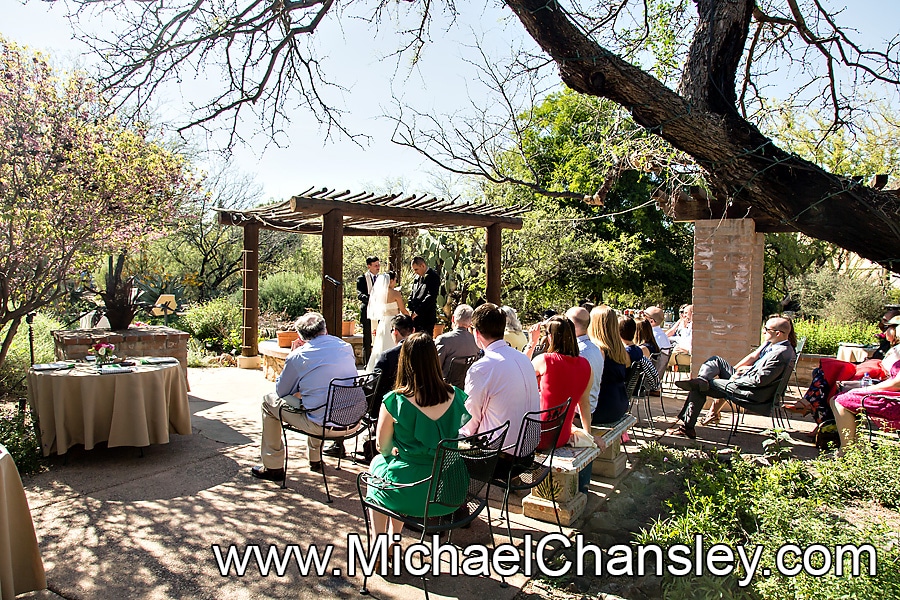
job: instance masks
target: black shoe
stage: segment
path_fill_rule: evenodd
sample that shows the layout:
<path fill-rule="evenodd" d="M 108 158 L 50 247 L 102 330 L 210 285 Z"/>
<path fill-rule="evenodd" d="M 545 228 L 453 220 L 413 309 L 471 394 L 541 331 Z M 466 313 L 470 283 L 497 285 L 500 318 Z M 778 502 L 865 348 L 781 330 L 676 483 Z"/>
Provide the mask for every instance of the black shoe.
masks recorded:
<path fill-rule="evenodd" d="M 323 473 L 323 461 L 310 461 L 309 468 L 310 472 Z"/>
<path fill-rule="evenodd" d="M 263 466 L 255 466 L 251 468 L 251 474 L 256 478 L 271 481 L 283 481 L 285 478 L 285 473 L 284 469 L 270 469 Z"/>
<path fill-rule="evenodd" d="M 342 443 L 334 443 L 322 450 L 322 454 L 326 456 L 338 458 L 347 458 L 347 453 Z"/>
<path fill-rule="evenodd" d="M 683 390 L 690 391 L 696 390 L 701 392 L 705 392 L 709 390 L 709 382 L 705 379 L 698 377 L 693 379 L 676 381 L 675 386 Z"/>

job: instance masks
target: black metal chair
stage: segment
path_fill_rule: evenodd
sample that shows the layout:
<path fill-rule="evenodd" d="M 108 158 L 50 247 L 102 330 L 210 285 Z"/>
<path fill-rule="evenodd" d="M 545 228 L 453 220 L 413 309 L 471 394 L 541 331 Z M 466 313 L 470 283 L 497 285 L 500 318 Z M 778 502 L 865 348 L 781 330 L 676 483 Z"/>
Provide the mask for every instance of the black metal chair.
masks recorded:
<path fill-rule="evenodd" d="M 784 427 L 784 420 L 786 416 L 783 406 L 784 396 L 797 364 L 800 355 L 796 355 L 786 367 L 778 383 L 772 399 L 764 403 L 751 403 L 733 394 L 729 388 L 730 384 L 726 385 L 726 399 L 730 404 L 732 412 L 732 423 L 726 445 L 730 445 L 730 440 L 737 431 L 743 416 L 742 410 L 763 416 L 769 416 L 772 420 L 773 427 Z"/>
<path fill-rule="evenodd" d="M 370 446 L 374 449 L 375 429 L 379 415 L 382 399 L 376 395 L 382 373 L 380 369 L 374 369 L 371 374 L 375 376 L 365 383 L 363 387 L 366 396 L 367 410 L 362 420 L 363 426 L 369 434 L 369 439 L 366 443 L 371 442 Z M 364 461 L 359 461 L 358 435 L 356 436 L 353 457 L 356 463 L 362 462 L 367 465 L 369 460 L 366 460 L 365 443 L 363 453 L 364 457 Z"/>
<path fill-rule="evenodd" d="M 549 477 L 549 488 L 553 489 L 552 465 L 558 440 L 572 399 L 568 398 L 563 404 L 545 410 L 528 412 L 524 416 L 515 445 L 506 448 L 510 453 L 503 456 L 499 464 L 506 472 L 496 472 L 491 483 L 504 489 L 502 509 L 506 516 L 507 533 L 512 544 L 511 524 L 509 512 L 509 495 L 511 491 L 521 491 L 530 490 L 540 485 Z M 552 494 L 555 514 L 559 532 L 563 533 L 556 500 L 556 494 Z M 549 456 L 539 463 L 535 458 L 535 454 L 538 449 L 549 450 Z"/>
<path fill-rule="evenodd" d="M 470 356 L 458 356 L 452 358 L 450 368 L 446 381 L 460 389 L 464 389 L 466 375 L 470 366 L 477 360 L 478 355 L 472 355 Z"/>
<path fill-rule="evenodd" d="M 650 388 L 647 392 L 659 390 L 659 395 L 661 410 L 664 418 L 667 418 L 663 397 L 663 381 L 671 352 L 671 348 L 667 348 L 651 354 L 650 359 L 656 369 L 659 384 L 657 388 Z"/>
<path fill-rule="evenodd" d="M 632 369 L 640 372 L 640 377 L 636 383 L 635 387 L 629 398 L 630 405 L 629 412 L 637 413 L 638 423 L 643 427 L 640 417 L 640 404 L 643 404 L 651 430 L 655 427 L 651 411 L 649 390 L 658 389 L 661 384 L 657 370 L 652 361 L 645 357 L 643 357 L 632 365 Z"/>
<path fill-rule="evenodd" d="M 287 430 L 303 434 L 313 439 L 330 440 L 341 443 L 346 439 L 355 437 L 366 430 L 363 420 L 369 407 L 365 390 L 374 388 L 379 377 L 379 373 L 369 373 L 352 377 L 333 379 L 329 386 L 326 405 L 309 411 L 301 406 L 299 410 L 283 402 L 279 410 L 279 418 L 282 422 L 285 458 L 284 467 L 285 476 L 281 487 L 286 487 L 288 461 L 289 453 L 287 439 Z M 323 412 L 323 416 L 321 433 L 314 434 L 295 428 L 283 419 L 284 412 L 309 413 Z M 332 502 L 328 485 L 323 455 L 322 466 L 322 475 L 328 503 Z M 338 456 L 337 470 L 340 470 L 341 456 Z"/>
<path fill-rule="evenodd" d="M 413 528 L 421 530 L 420 542 L 424 543 L 426 536 L 447 531 L 449 544 L 452 530 L 466 526 L 473 522 L 484 508 L 488 510 L 487 520 L 493 546 L 493 532 L 488 504 L 488 497 L 490 485 L 509 425 L 508 421 L 499 427 L 464 438 L 441 440 L 437 447 L 431 475 L 415 483 L 400 484 L 385 480 L 367 472 L 358 474 L 357 487 L 366 525 L 367 545 L 370 553 L 374 550 L 370 510 L 400 521 Z M 368 499 L 367 494 L 370 488 L 385 490 L 406 490 L 417 486 L 427 486 L 426 501 L 421 518 L 401 514 Z M 364 575 L 364 580 L 360 593 L 368 594 L 367 585 L 368 575 Z M 455 511 L 441 516 L 433 516 L 436 507 L 441 507 L 440 512 Z M 426 578 L 424 574 L 422 578 L 426 599 L 429 598 Z M 468 507 L 464 517 L 459 509 L 464 506 Z"/>

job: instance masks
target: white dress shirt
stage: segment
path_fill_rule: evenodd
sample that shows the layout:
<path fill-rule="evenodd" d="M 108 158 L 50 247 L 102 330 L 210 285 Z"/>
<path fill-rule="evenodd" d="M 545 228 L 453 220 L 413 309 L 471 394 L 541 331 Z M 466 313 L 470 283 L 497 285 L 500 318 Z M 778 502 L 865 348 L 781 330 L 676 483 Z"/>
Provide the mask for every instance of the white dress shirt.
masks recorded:
<path fill-rule="evenodd" d="M 665 332 L 660 326 L 654 326 L 652 329 L 655 340 L 660 349 L 663 350 L 671 348 L 672 344 Z"/>
<path fill-rule="evenodd" d="M 579 351 L 579 355 L 587 359 L 591 366 L 593 373 L 593 382 L 590 393 L 590 398 L 591 414 L 596 409 L 600 390 L 604 365 L 604 357 L 601 349 L 592 342 L 587 334 L 577 337 Z"/>
<path fill-rule="evenodd" d="M 484 349 L 484 356 L 472 364 L 466 376 L 465 391 L 468 396 L 465 405 L 472 418 L 460 431 L 460 435 L 470 435 L 495 428 L 509 420 L 510 425 L 503 447 L 513 447 L 517 442 L 523 416 L 527 412 L 540 410 L 540 398 L 535 371 L 527 356 L 500 339 L 492 343 Z"/>

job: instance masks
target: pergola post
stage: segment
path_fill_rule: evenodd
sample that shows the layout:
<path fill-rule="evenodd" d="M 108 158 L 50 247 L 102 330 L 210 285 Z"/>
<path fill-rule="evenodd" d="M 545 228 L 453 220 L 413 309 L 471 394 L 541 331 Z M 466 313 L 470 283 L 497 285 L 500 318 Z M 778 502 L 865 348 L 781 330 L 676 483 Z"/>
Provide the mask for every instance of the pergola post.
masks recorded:
<path fill-rule="evenodd" d="M 501 304 L 501 254 L 502 228 L 498 222 L 487 227 L 486 258 L 486 297 L 487 301 L 499 305 Z"/>
<path fill-rule="evenodd" d="M 397 273 L 397 283 L 399 286 L 401 277 L 402 265 L 402 240 L 401 233 L 397 230 L 392 230 L 389 234 L 389 268 Z"/>
<path fill-rule="evenodd" d="M 242 319 L 242 340 L 241 355 L 238 360 L 238 367 L 243 368 L 258 368 L 260 363 L 258 345 L 259 283 L 259 236 L 260 224 L 250 222 L 243 227 L 243 256 L 242 279 L 243 310 Z"/>
<path fill-rule="evenodd" d="M 333 283 L 328 278 L 343 282 L 343 211 L 337 208 L 323 215 L 322 243 L 323 271 L 322 294 L 322 309 L 327 329 L 329 334 L 341 337 L 341 329 L 343 306 L 343 292 L 342 287 Z"/>

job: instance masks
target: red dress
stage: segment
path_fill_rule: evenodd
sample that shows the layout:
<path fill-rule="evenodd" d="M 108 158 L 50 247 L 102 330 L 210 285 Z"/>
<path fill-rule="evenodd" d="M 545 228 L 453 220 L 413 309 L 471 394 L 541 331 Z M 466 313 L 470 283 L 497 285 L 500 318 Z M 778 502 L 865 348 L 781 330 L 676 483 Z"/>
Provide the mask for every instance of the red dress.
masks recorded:
<path fill-rule="evenodd" d="M 557 443 L 557 447 L 565 446 L 571 435 L 572 422 L 580 399 L 586 388 L 592 383 L 590 363 L 583 357 L 575 357 L 554 353 L 545 353 L 546 372 L 540 377 L 539 383 L 541 411 L 560 405 L 571 397 L 571 401 Z M 546 448 L 550 446 L 552 434 L 546 434 L 541 439 L 540 448 Z"/>

